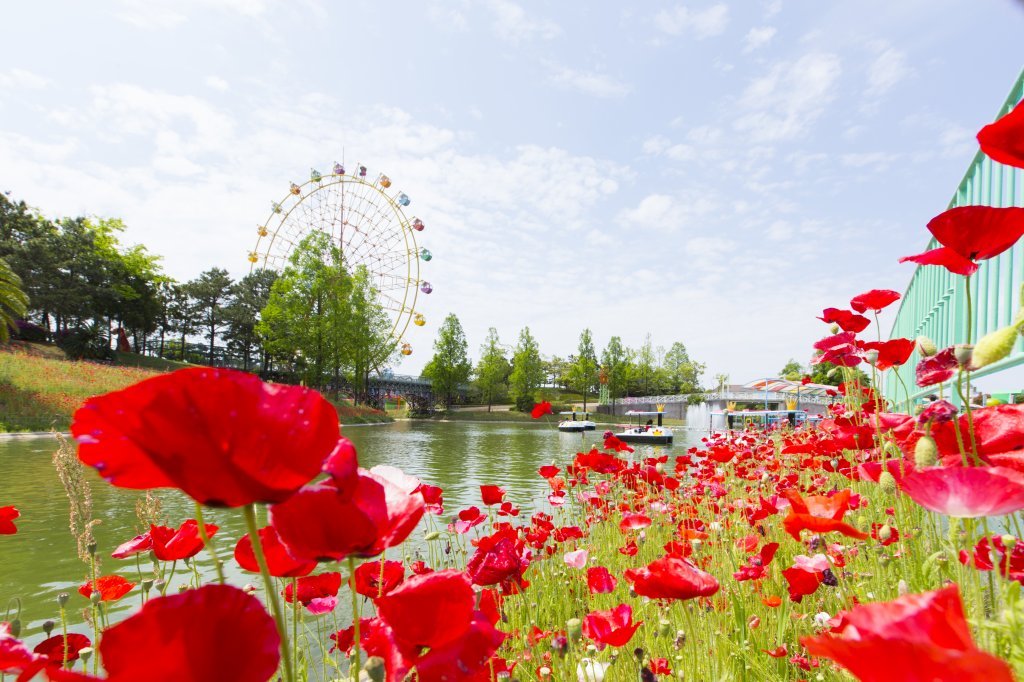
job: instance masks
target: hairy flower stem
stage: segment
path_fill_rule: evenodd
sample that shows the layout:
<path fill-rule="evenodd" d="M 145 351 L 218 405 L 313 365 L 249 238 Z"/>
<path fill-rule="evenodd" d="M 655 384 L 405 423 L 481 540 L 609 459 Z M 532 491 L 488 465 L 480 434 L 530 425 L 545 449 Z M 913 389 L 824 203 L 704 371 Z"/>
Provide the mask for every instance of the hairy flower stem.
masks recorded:
<path fill-rule="evenodd" d="M 969 346 L 973 341 L 973 325 L 972 302 L 970 282 L 970 275 L 966 275 L 965 280 L 966 308 L 967 320 L 967 340 L 966 342 Z M 971 402 L 965 401 L 966 412 L 972 449 L 973 454 L 977 464 L 981 463 L 977 453 L 977 448 L 973 420 Z M 966 383 L 965 390 L 968 397 L 970 396 L 970 373 L 969 369 L 964 372 L 966 375 Z"/>
<path fill-rule="evenodd" d="M 284 669 L 284 682 L 294 682 L 291 654 L 288 638 L 288 634 L 280 604 L 266 560 L 259 537 L 256 519 L 255 504 L 243 506 L 243 511 L 254 554 L 262 576 L 267 600 L 270 604 L 280 638 L 281 656 Z"/>
<path fill-rule="evenodd" d="M 297 578 L 293 576 L 292 581 L 293 622 L 292 623 L 292 643 L 293 669 L 298 670 L 298 623 L 300 615 L 300 603 L 298 593 Z"/>
<path fill-rule="evenodd" d="M 204 546 L 212 557 L 219 583 L 223 585 L 226 583 L 223 571 L 222 564 L 217 555 L 211 539 L 206 532 L 202 509 L 202 505 L 197 502 L 195 503 L 196 515 L 199 535 L 203 542 Z"/>
<path fill-rule="evenodd" d="M 350 669 L 349 676 L 352 680 L 358 680 L 360 665 L 360 621 L 358 597 L 356 590 L 355 567 L 355 561 L 353 557 L 349 556 L 347 560 L 349 571 L 349 586 L 351 595 L 353 619 L 354 652 L 352 668 Z"/>

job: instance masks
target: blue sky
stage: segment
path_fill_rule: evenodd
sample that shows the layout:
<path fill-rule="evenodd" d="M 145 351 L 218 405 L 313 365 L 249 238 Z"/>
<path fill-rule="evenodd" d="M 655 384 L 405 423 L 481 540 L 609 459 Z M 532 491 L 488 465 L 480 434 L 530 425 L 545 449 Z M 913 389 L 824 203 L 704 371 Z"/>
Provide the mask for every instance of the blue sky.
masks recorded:
<path fill-rule="evenodd" d="M 977 147 L 973 134 L 995 114 L 1024 63 L 1024 3 L 1005 0 L 645 2 L 530 3 L 505 0 L 348 3 L 307 0 L 123 0 L 119 2 L 18 3 L 0 27 L 0 186 L 51 215 L 93 214 L 122 217 L 130 226 L 126 238 L 164 256 L 167 273 L 185 280 L 214 265 L 240 276 L 269 205 L 314 167 L 326 173 L 341 156 L 387 174 L 413 198 L 413 211 L 429 225 L 421 240 L 435 255 L 424 271 L 435 292 L 420 300 L 429 325 L 409 333 L 415 352 L 398 370 L 416 372 L 429 359 L 436 325 L 450 311 L 461 317 L 474 356 L 490 325 L 511 345 L 528 324 L 546 355 L 573 353 L 580 329 L 590 326 L 600 349 L 614 333 L 635 347 L 650 333 L 656 346 L 682 340 L 693 356 L 737 382 L 776 372 L 790 356 L 805 361 L 825 328 L 814 316 L 868 288 L 904 289 L 913 270 L 895 260 L 925 247 L 927 220 L 944 209 Z"/>

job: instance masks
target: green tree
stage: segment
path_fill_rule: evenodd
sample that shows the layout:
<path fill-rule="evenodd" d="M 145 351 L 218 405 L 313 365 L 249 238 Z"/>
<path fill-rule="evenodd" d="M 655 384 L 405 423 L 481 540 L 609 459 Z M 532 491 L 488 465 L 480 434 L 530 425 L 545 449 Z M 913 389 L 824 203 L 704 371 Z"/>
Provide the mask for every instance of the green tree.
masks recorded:
<path fill-rule="evenodd" d="M 434 355 L 423 370 L 423 376 L 431 379 L 435 394 L 443 397 L 446 409 L 452 406 L 458 387 L 468 381 L 472 366 L 467 355 L 468 345 L 463 329 L 456 315 L 450 313 L 442 323 L 438 331 L 438 335 L 434 343 Z"/>
<path fill-rule="evenodd" d="M 198 278 L 188 283 L 190 296 L 195 302 L 195 309 L 199 317 L 199 327 L 205 329 L 205 335 L 209 342 L 208 363 L 213 366 L 214 360 L 215 342 L 220 332 L 227 323 L 225 310 L 230 300 L 232 288 L 232 281 L 226 270 L 219 268 L 213 268 L 200 274 Z"/>
<path fill-rule="evenodd" d="M 25 316 L 29 302 L 28 297 L 21 288 L 21 279 L 10 267 L 5 260 L 0 259 L 0 343 L 6 343 L 9 339 L 9 330 L 16 329 L 15 321 Z"/>
<path fill-rule="evenodd" d="M 227 328 L 224 335 L 229 350 L 233 353 L 241 355 L 244 370 L 248 372 L 253 351 L 258 352 L 261 347 L 260 338 L 256 331 L 260 313 L 267 304 L 273 284 L 278 274 L 272 270 L 259 270 L 248 274 L 232 286 L 230 300 L 224 311 Z"/>
<path fill-rule="evenodd" d="M 796 360 L 791 358 L 779 372 L 779 377 L 791 381 L 799 381 L 805 373 L 803 367 Z"/>
<path fill-rule="evenodd" d="M 651 386 L 656 383 L 657 363 L 650 332 L 645 337 L 644 342 L 634 356 L 635 360 L 633 377 L 636 382 L 638 391 L 642 395 L 652 395 Z"/>
<path fill-rule="evenodd" d="M 544 382 L 544 365 L 539 351 L 539 347 L 528 327 L 524 327 L 519 336 L 518 342 L 513 355 L 512 366 L 512 371 L 509 378 L 510 390 L 518 410 L 527 411 L 531 409 L 534 402 L 536 391 Z"/>
<path fill-rule="evenodd" d="M 728 388 L 729 384 L 730 376 L 725 373 L 720 373 L 715 375 L 716 389 L 719 392 L 723 392 Z"/>
<path fill-rule="evenodd" d="M 612 336 L 601 355 L 601 363 L 606 373 L 608 390 L 614 406 L 614 400 L 625 395 L 629 374 L 629 356 L 626 348 L 622 345 L 621 338 L 617 336 Z"/>
<path fill-rule="evenodd" d="M 180 334 L 180 361 L 186 361 L 187 336 L 196 333 L 199 329 L 199 320 L 195 308 L 195 304 L 190 295 L 190 287 L 186 284 L 171 282 L 165 293 L 166 299 L 164 303 L 169 334 Z"/>
<path fill-rule="evenodd" d="M 500 343 L 497 330 L 491 327 L 485 340 L 480 349 L 480 358 L 475 370 L 475 385 L 481 396 L 486 402 L 490 413 L 493 401 L 502 394 L 507 386 L 511 366 Z"/>
<path fill-rule="evenodd" d="M 392 323 L 380 299 L 379 293 L 373 285 L 369 271 L 364 265 L 359 265 L 352 276 L 348 302 L 338 308 L 347 312 L 347 317 L 335 318 L 335 323 L 340 323 L 341 341 L 339 356 L 341 364 L 347 368 L 347 373 L 354 390 L 354 394 L 357 402 L 365 400 L 368 393 L 368 385 L 371 372 L 378 371 L 390 364 L 398 353 L 397 343 L 392 334 Z"/>
<path fill-rule="evenodd" d="M 810 376 L 813 383 L 835 386 L 838 386 L 846 380 L 844 373 L 843 368 L 828 362 L 822 362 L 816 364 L 812 363 Z M 858 368 L 854 367 L 848 369 L 851 375 L 851 380 L 858 382 L 863 386 L 870 386 L 870 376 Z"/>
<path fill-rule="evenodd" d="M 599 368 L 595 349 L 593 344 L 591 331 L 588 327 L 581 332 L 576 353 L 568 369 L 568 379 L 571 387 L 582 394 L 584 411 L 586 411 L 588 395 L 596 390 Z"/>
<path fill-rule="evenodd" d="M 702 376 L 706 368 L 704 363 L 694 361 L 689 357 L 686 347 L 680 342 L 674 342 L 664 356 L 662 363 L 666 376 L 670 392 L 674 394 L 682 394 L 695 393 L 701 390 L 700 385 Z"/>

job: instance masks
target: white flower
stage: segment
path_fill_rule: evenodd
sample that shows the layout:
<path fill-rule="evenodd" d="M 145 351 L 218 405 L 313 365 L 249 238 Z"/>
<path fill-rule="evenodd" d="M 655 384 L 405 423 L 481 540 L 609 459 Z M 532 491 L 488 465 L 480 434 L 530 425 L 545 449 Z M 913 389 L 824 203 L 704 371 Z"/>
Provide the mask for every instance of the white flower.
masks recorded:
<path fill-rule="evenodd" d="M 814 615 L 814 622 L 817 627 L 822 628 L 827 627 L 831 618 L 830 614 L 826 612 L 820 612 Z"/>
<path fill-rule="evenodd" d="M 600 662 L 587 658 L 583 658 L 577 666 L 577 675 L 579 682 L 603 682 L 607 670 L 610 666 L 610 663 Z"/>

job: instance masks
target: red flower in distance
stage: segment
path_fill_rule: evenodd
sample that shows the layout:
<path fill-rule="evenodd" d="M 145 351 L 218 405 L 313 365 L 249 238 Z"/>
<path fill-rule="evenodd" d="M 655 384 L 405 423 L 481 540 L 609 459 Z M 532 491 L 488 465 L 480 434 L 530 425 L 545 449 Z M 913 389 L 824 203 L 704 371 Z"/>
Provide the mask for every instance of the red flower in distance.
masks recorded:
<path fill-rule="evenodd" d="M 364 563 L 355 569 L 355 592 L 373 599 L 377 599 L 387 594 L 401 584 L 405 576 L 405 570 L 402 562 L 388 560 L 383 562 L 379 561 Z"/>
<path fill-rule="evenodd" d="M 609 431 L 604 436 L 604 449 L 617 452 L 634 452 L 634 448 L 628 445 Z"/>
<path fill-rule="evenodd" d="M 20 517 L 20 512 L 13 506 L 0 507 L 0 535 L 8 535 L 15 534 L 17 530 L 13 522 L 16 519 Z"/>
<path fill-rule="evenodd" d="M 588 588 L 591 594 L 611 593 L 615 589 L 617 582 L 615 578 L 611 575 L 607 568 L 601 566 L 589 567 L 587 573 L 587 578 Z"/>
<path fill-rule="evenodd" d="M 54 635 L 39 643 L 34 649 L 34 653 L 45 657 L 54 662 L 73 661 L 78 660 L 81 649 L 90 647 L 92 643 L 87 636 L 76 633 L 68 633 L 66 638 L 62 635 Z"/>
<path fill-rule="evenodd" d="M 624 514 L 619 524 L 619 528 L 621 532 L 626 533 L 630 531 L 643 529 L 649 527 L 652 523 L 651 518 L 643 514 L 635 513 Z"/>
<path fill-rule="evenodd" d="M 1018 103 L 1013 110 L 993 123 L 983 127 L 977 136 L 982 151 L 992 159 L 1003 164 L 1020 168 L 1024 168 L 1024 103 Z"/>
<path fill-rule="evenodd" d="M 152 545 L 152 549 L 157 559 L 164 561 L 175 561 L 193 557 L 203 549 L 203 541 L 199 534 L 197 521 L 193 519 L 188 519 L 177 530 L 167 527 L 151 525 L 149 534 Z M 218 527 L 212 524 L 205 524 L 206 535 L 211 538 L 217 533 Z"/>
<path fill-rule="evenodd" d="M 878 312 L 894 302 L 900 299 L 901 295 L 895 291 L 874 289 L 854 297 L 850 302 L 851 308 L 858 313 L 863 313 L 869 310 L 874 312 Z"/>
<path fill-rule="evenodd" d="M 903 477 L 900 486 L 902 491 L 918 504 L 930 510 L 950 516 L 965 518 L 1006 515 L 1024 509 L 1024 474 L 1006 467 L 991 466 L 967 467 L 954 466 L 923 468 Z"/>
<path fill-rule="evenodd" d="M 552 406 L 547 400 L 534 405 L 531 411 L 531 416 L 533 419 L 537 419 L 544 415 L 553 413 Z"/>
<path fill-rule="evenodd" d="M 856 343 L 855 335 L 851 332 L 844 332 L 825 337 L 812 345 L 816 350 L 821 351 L 821 355 L 815 357 L 812 363 L 817 364 L 828 362 L 841 366 L 848 367 L 855 366 L 861 362 L 862 358 Z"/>
<path fill-rule="evenodd" d="M 891 680 L 955 680 L 965 682 L 1009 682 L 1013 679 L 1009 666 L 1003 661 L 977 648 L 971 637 L 970 628 L 965 619 L 957 585 L 953 585 L 937 591 L 900 597 L 890 602 L 863 604 L 838 616 L 839 624 L 829 633 L 814 637 L 803 637 L 800 641 L 810 654 L 831 659 L 864 682 L 881 682 Z"/>
<path fill-rule="evenodd" d="M 465 534 L 473 527 L 482 523 L 486 520 L 486 517 L 477 506 L 472 506 L 464 510 L 460 510 L 458 514 L 458 520 L 448 526 L 449 530 L 459 534 Z"/>
<path fill-rule="evenodd" d="M 301 577 L 310 574 L 317 566 L 317 561 L 296 559 L 288 551 L 281 541 L 275 529 L 271 525 L 258 530 L 261 545 L 270 575 L 277 577 Z M 241 537 L 235 547 L 234 556 L 240 567 L 246 571 L 255 572 L 260 571 L 253 549 L 251 539 L 247 533 Z"/>
<path fill-rule="evenodd" d="M 956 373 L 959 364 L 955 358 L 954 349 L 950 347 L 940 351 L 932 356 L 921 359 L 915 370 L 917 386 L 925 387 L 946 381 Z"/>
<path fill-rule="evenodd" d="M 627 604 L 622 604 L 609 610 L 591 612 L 584 617 L 582 625 L 582 634 L 603 649 L 606 646 L 622 647 L 628 643 L 637 629 L 642 625 L 643 621 L 632 623 L 632 608 Z"/>
<path fill-rule="evenodd" d="M 152 549 L 152 539 L 148 530 L 145 534 L 139 535 L 117 547 L 112 554 L 112 558 L 121 559 Z"/>
<path fill-rule="evenodd" d="M 295 558 L 315 560 L 340 560 L 348 556 L 372 557 L 405 540 L 424 514 L 424 501 L 420 494 L 411 492 L 419 485 L 392 467 L 375 467 L 368 471 L 359 468 L 356 486 L 350 495 L 342 494 L 331 480 L 304 487 L 286 502 L 270 506 L 271 525 L 276 529 L 281 540 Z"/>
<path fill-rule="evenodd" d="M 878 352 L 878 357 L 875 363 L 876 370 L 883 371 L 895 366 L 900 366 L 907 362 L 915 349 L 916 342 L 910 339 L 897 338 L 886 341 L 866 342 L 861 345 L 863 350 L 874 350 Z"/>
<path fill-rule="evenodd" d="M 443 500 L 443 491 L 441 487 L 425 484 L 421 484 L 416 491 L 423 497 L 425 503 L 424 512 L 435 515 L 440 515 L 444 513 Z"/>
<path fill-rule="evenodd" d="M 719 583 L 714 577 L 698 568 L 689 560 L 673 556 L 667 556 L 656 560 L 645 567 L 625 570 L 624 578 L 632 584 L 634 591 L 639 595 L 657 599 L 688 599 L 713 595 L 719 590 Z"/>
<path fill-rule="evenodd" d="M 790 598 L 793 602 L 800 603 L 804 596 L 813 594 L 824 581 L 824 572 L 810 569 L 802 566 L 796 566 L 783 569 L 782 574 L 787 583 Z"/>
<path fill-rule="evenodd" d="M 813 496 L 803 497 L 794 490 L 787 490 L 782 493 L 790 502 L 790 511 L 783 521 L 784 528 L 795 540 L 800 541 L 800 531 L 805 529 L 817 533 L 837 531 L 845 535 L 859 539 L 866 539 L 868 534 L 860 531 L 841 520 L 849 507 L 851 490 L 845 489 L 831 496 Z"/>
<path fill-rule="evenodd" d="M 500 504 L 504 499 L 506 492 L 505 488 L 495 485 L 480 485 L 482 501 L 485 506 L 490 506 Z"/>
<path fill-rule="evenodd" d="M 558 475 L 560 471 L 559 467 L 552 465 L 544 465 L 539 468 L 538 472 L 541 477 L 548 479 Z"/>
<path fill-rule="evenodd" d="M 291 603 L 296 599 L 312 613 L 321 614 L 333 610 L 337 603 L 336 597 L 341 585 L 341 575 L 337 572 L 328 572 L 296 579 L 296 589 L 294 593 L 292 584 L 287 585 L 282 593 L 286 602 Z"/>
<path fill-rule="evenodd" d="M 941 265 L 956 274 L 971 275 L 977 270 L 976 262 L 994 257 L 1012 247 L 1024 233 L 1024 208 L 997 208 L 985 206 L 962 206 L 948 210 L 929 221 L 928 228 L 941 247 L 917 255 L 901 258 L 900 262 L 909 261 L 925 265 Z"/>
<path fill-rule="evenodd" d="M 71 431 L 80 444 L 78 455 L 82 462 L 95 468 L 104 479 L 118 487 L 141 489 L 176 487 L 197 501 L 212 506 L 238 507 L 255 502 L 282 502 L 319 473 L 326 457 L 333 451 L 340 437 L 336 409 L 316 392 L 298 387 L 264 383 L 256 377 L 239 371 L 190 368 L 148 379 L 122 390 L 91 398 L 75 413 Z"/>
<path fill-rule="evenodd" d="M 112 575 L 108 576 L 102 576 L 93 581 L 89 581 L 80 586 L 78 592 L 88 599 L 94 590 L 98 591 L 101 596 L 101 601 L 116 601 L 132 590 L 135 584 L 131 582 L 119 575 Z"/>
<path fill-rule="evenodd" d="M 826 308 L 819 319 L 828 324 L 836 324 L 842 329 L 847 332 L 858 333 L 862 331 L 870 325 L 870 319 L 847 310 L 843 310 L 835 308 Z"/>
<path fill-rule="evenodd" d="M 470 558 L 465 569 L 475 585 L 486 586 L 501 584 L 508 592 L 522 584 L 522 577 L 530 562 L 524 544 L 514 529 L 507 527 L 499 530 L 490 536 L 480 538 L 476 551 Z"/>

